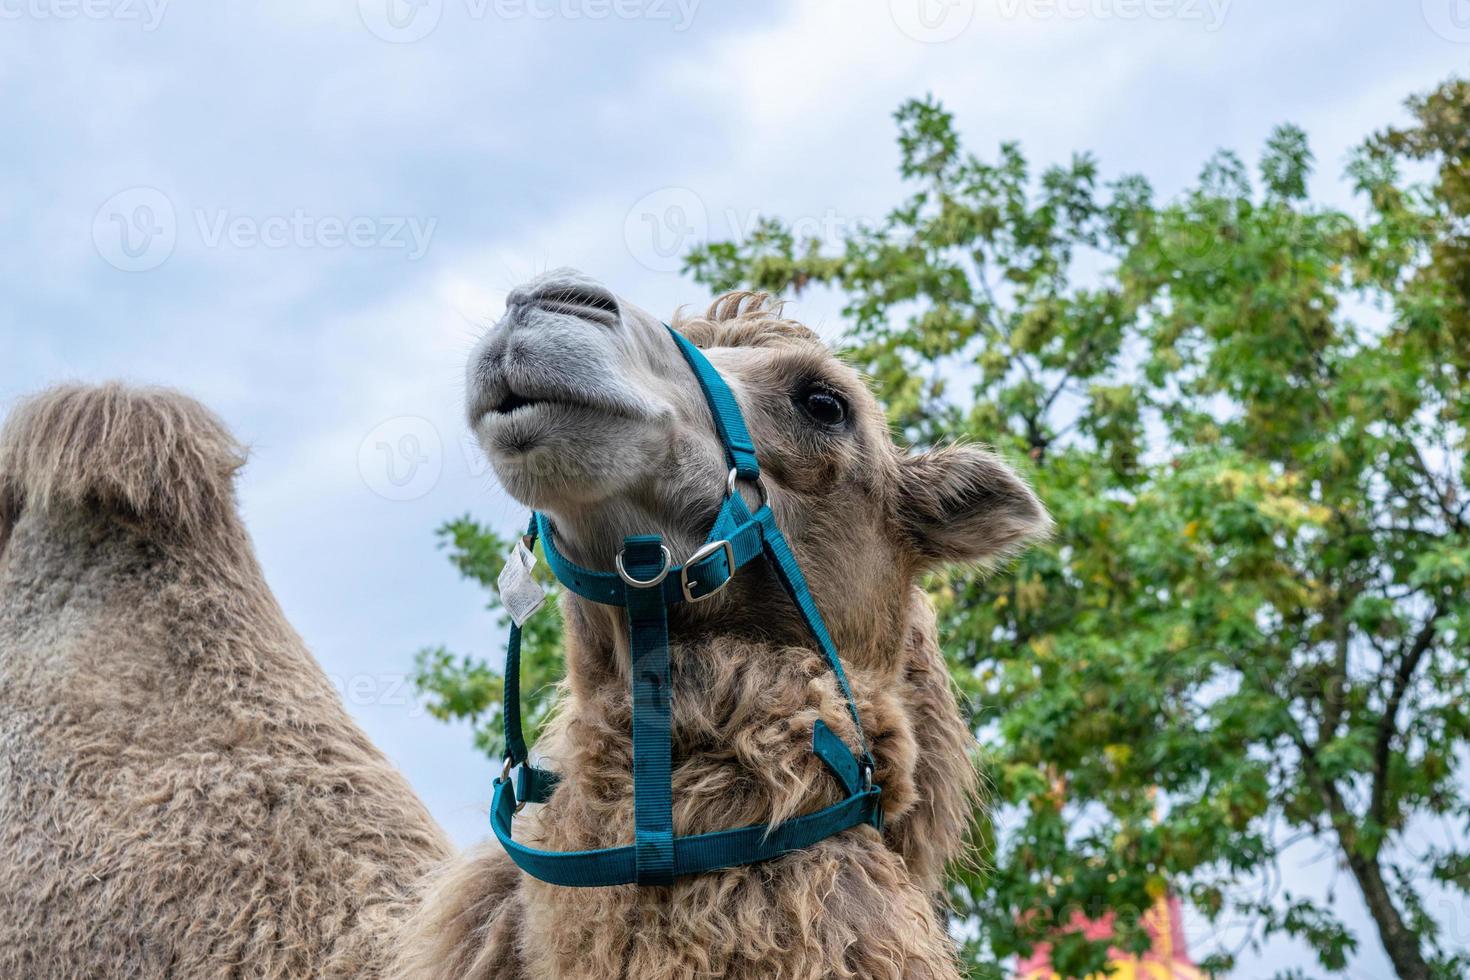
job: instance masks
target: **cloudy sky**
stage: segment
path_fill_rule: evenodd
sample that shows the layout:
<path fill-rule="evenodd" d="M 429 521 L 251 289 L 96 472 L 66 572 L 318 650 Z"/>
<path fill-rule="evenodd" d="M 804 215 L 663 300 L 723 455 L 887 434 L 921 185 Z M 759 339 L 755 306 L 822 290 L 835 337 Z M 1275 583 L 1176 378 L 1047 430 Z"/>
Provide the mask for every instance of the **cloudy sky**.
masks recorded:
<path fill-rule="evenodd" d="M 460 581 L 432 543 L 439 521 L 467 512 L 507 527 L 522 520 L 467 439 L 460 411 L 462 358 L 514 283 L 556 265 L 577 265 L 656 313 L 708 298 L 677 274 L 677 255 L 701 238 L 739 236 L 762 211 L 829 234 L 881 214 L 899 195 L 890 113 L 904 98 L 933 92 L 949 107 L 972 148 L 1017 138 L 1038 162 L 1095 150 L 1108 174 L 1141 171 L 1166 195 L 1180 189 L 1219 145 L 1253 156 L 1274 124 L 1294 120 L 1310 132 L 1320 163 L 1316 196 L 1350 205 L 1339 177 L 1346 150 L 1371 129 L 1402 119 L 1401 99 L 1467 67 L 1470 7 L 1466 0 L 815 0 L 786 4 L 700 0 L 270 0 L 229 6 L 193 0 L 0 0 L 0 411 L 22 394 L 56 380 L 118 378 L 176 385 L 210 403 L 254 450 L 241 486 L 242 506 L 275 593 L 364 726 L 406 774 L 459 843 L 484 837 L 490 764 L 469 749 L 465 731 L 438 724 L 413 703 L 404 679 L 414 650 L 431 642 L 497 657 L 502 638 L 476 589 Z M 1286 874 L 1331 888 L 1333 862 L 1308 849 Z M 831 337 L 843 328 L 834 303 L 820 296 L 793 307 Z M 1246 977 L 1300 959 L 1291 945 L 1247 956 Z M 1354 976 L 1384 976 L 1388 966 L 1369 930 Z M 1337 901 L 1355 926 L 1366 922 L 1350 880 L 1337 875 Z M 1197 926 L 1196 947 L 1232 941 Z"/>

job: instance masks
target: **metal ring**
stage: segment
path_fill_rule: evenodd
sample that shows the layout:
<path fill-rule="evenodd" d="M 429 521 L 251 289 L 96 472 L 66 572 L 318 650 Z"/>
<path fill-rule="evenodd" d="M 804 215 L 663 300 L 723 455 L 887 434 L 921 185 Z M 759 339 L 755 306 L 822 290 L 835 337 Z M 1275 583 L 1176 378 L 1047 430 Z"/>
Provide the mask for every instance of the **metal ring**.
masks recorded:
<path fill-rule="evenodd" d="M 506 756 L 503 763 L 499 782 L 508 784 L 508 788 L 514 798 L 515 794 L 515 786 L 510 779 L 510 774 L 515 767 L 510 756 Z M 519 815 L 526 806 L 526 801 L 518 799 L 513 812 Z"/>
<path fill-rule="evenodd" d="M 673 565 L 672 554 L 666 546 L 660 545 L 663 561 L 662 567 L 657 576 L 649 580 L 640 580 L 632 577 L 625 569 L 622 550 L 615 557 L 615 566 L 618 574 L 623 581 L 634 588 L 651 588 L 663 583 Z"/>
<path fill-rule="evenodd" d="M 760 506 L 764 507 L 769 501 L 768 493 L 761 477 L 758 476 L 747 482 L 753 483 L 758 490 L 760 501 Z M 739 477 L 737 468 L 732 468 L 729 472 L 727 479 L 727 496 L 734 496 L 736 483 Z"/>

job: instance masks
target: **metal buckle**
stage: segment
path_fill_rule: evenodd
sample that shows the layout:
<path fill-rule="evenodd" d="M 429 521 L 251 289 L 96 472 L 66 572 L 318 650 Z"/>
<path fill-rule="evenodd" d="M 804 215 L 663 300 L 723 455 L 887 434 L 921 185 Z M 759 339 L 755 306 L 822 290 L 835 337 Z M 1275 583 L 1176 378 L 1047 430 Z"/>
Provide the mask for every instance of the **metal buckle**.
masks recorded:
<path fill-rule="evenodd" d="M 735 576 L 736 565 L 732 542 L 726 539 L 706 543 L 694 552 L 685 562 L 680 572 L 680 582 L 682 593 L 686 602 L 693 604 L 709 599 L 724 589 Z M 725 552 L 729 574 L 723 582 L 705 594 L 696 596 L 691 591 L 689 576 L 691 568 L 699 562 L 721 550 Z"/>
<path fill-rule="evenodd" d="M 768 493 L 761 477 L 757 476 L 751 481 L 758 490 L 760 501 L 760 507 L 764 507 L 769 501 Z M 734 496 L 736 483 L 739 478 L 737 469 L 731 468 L 727 478 L 727 496 Z"/>
<path fill-rule="evenodd" d="M 618 574 L 623 581 L 634 588 L 652 588 L 662 583 L 667 576 L 673 564 L 671 553 L 666 546 L 661 545 L 660 549 L 662 553 L 663 565 L 658 574 L 650 580 L 641 580 L 633 578 L 625 569 L 622 550 L 615 557 L 615 566 Z"/>

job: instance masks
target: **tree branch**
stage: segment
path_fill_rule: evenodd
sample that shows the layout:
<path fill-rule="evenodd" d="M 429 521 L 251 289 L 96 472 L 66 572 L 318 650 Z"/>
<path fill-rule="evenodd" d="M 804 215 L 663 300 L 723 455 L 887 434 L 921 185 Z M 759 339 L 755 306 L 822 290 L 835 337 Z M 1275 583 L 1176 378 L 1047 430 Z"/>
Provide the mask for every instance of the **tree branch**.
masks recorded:
<path fill-rule="evenodd" d="M 1046 413 L 1070 381 L 1074 380 L 1074 374 L 1081 366 L 1083 361 L 1091 352 L 1094 345 L 1095 335 L 1088 335 L 1082 342 L 1069 360 L 1061 369 L 1061 378 L 1045 399 L 1041 408 L 1041 414 Z"/>
<path fill-rule="evenodd" d="M 1442 489 L 1417 444 L 1410 440 L 1409 445 L 1412 450 L 1415 467 L 1424 478 L 1439 509 L 1450 526 L 1458 532 L 1465 533 L 1470 530 L 1464 517 L 1464 508 L 1454 508 L 1451 503 L 1454 478 L 1450 478 L 1450 488 Z"/>
<path fill-rule="evenodd" d="M 1350 600 L 1339 595 L 1334 605 L 1333 613 L 1336 619 L 1334 626 L 1334 656 L 1332 668 L 1327 680 L 1327 689 L 1323 692 L 1324 698 L 1323 737 L 1328 740 L 1336 737 L 1346 700 L 1346 688 L 1348 684 L 1348 666 L 1350 629 L 1345 610 Z"/>
<path fill-rule="evenodd" d="M 1379 722 L 1374 753 L 1373 776 L 1369 816 L 1380 829 L 1386 828 L 1386 815 L 1389 761 L 1393 741 L 1398 732 L 1397 717 L 1401 703 L 1425 654 L 1432 648 L 1436 634 L 1435 623 L 1445 612 L 1443 600 L 1437 602 L 1423 626 L 1409 646 L 1403 651 L 1394 675 L 1391 690 Z"/>

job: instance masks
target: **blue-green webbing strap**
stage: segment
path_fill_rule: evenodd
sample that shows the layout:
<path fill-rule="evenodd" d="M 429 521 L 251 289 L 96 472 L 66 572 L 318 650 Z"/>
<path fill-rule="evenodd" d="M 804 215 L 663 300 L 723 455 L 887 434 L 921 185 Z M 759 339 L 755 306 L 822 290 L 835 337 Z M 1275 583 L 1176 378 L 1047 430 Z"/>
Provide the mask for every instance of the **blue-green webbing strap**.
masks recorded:
<path fill-rule="evenodd" d="M 512 765 L 522 765 L 528 760 L 528 749 L 525 742 L 521 724 L 519 691 L 521 640 L 522 630 L 512 622 L 503 672 L 503 700 L 502 719 L 506 754 Z M 528 548 L 534 548 L 537 534 L 537 521 L 534 513 L 530 520 L 524 540 Z M 516 560 L 514 555 L 509 560 Z"/>
<path fill-rule="evenodd" d="M 670 332 L 686 361 L 694 372 L 711 410 L 715 425 L 730 464 L 742 479 L 754 481 L 760 474 L 754 446 L 737 402 L 727 384 L 699 349 L 669 326 Z"/>
<path fill-rule="evenodd" d="M 851 715 L 860 744 L 863 763 L 873 768 L 874 763 L 868 747 L 854 697 L 834 643 L 797 562 L 784 536 L 777 525 L 770 507 L 765 505 L 753 516 L 762 526 L 766 554 L 782 585 L 796 606 L 808 630 L 816 641 L 828 665 L 833 672 Z"/>
<path fill-rule="evenodd" d="M 852 693 L 830 634 L 790 548 L 775 522 L 773 513 L 767 505 L 755 516 L 762 528 L 763 547 L 783 586 L 792 599 L 834 673 L 845 697 L 861 743 L 864 764 L 873 765 Z M 737 402 L 724 379 L 697 347 L 671 327 L 666 327 L 693 371 L 711 409 L 719 435 L 732 465 L 742 479 L 753 480 L 760 476 L 754 446 Z M 731 494 L 711 536 L 718 537 L 720 520 L 737 520 L 746 512 L 737 494 Z"/>
<path fill-rule="evenodd" d="M 664 885 L 672 883 L 674 866 L 672 798 L 670 675 L 667 610 L 661 590 L 656 587 L 641 588 L 625 583 L 631 657 L 636 880 L 639 885 Z M 623 564 L 630 577 L 644 581 L 655 580 L 664 569 L 664 553 L 660 536 L 631 536 L 624 541 Z"/>
<path fill-rule="evenodd" d="M 524 739 L 520 717 L 519 680 L 520 669 L 521 627 L 511 624 L 503 675 L 503 697 L 502 718 L 506 756 L 512 765 L 522 765 L 528 758 L 528 749 Z"/>
<path fill-rule="evenodd" d="M 719 548 L 695 564 L 674 567 L 658 587 L 666 604 L 677 605 L 687 601 L 683 591 L 686 577 L 692 595 L 698 599 L 717 591 L 746 563 L 763 555 L 762 529 L 746 510 L 739 511 L 743 516 L 737 520 L 733 495 L 722 508 L 707 541 L 730 541 L 731 555 Z M 546 517 L 538 513 L 531 518 L 539 531 L 543 549 L 548 565 L 555 576 L 570 592 L 600 604 L 615 606 L 625 606 L 625 582 L 616 572 L 595 571 L 573 563 L 560 550 L 556 542 L 554 527 Z M 734 568 L 728 561 L 732 555 L 734 559 Z"/>
<path fill-rule="evenodd" d="M 829 807 L 785 822 L 772 829 L 767 823 L 674 839 L 673 876 L 679 877 L 764 861 L 811 846 L 846 829 L 866 824 L 882 831 L 881 792 L 877 786 L 869 786 Z M 491 811 L 492 831 L 518 867 L 534 877 L 551 884 L 574 887 L 594 887 L 627 884 L 637 880 L 636 846 L 565 852 L 542 851 L 513 840 L 512 823 L 518 803 L 512 782 L 505 779 L 496 779 Z M 833 748 L 841 750 L 842 741 L 832 738 Z"/>
<path fill-rule="evenodd" d="M 738 494 L 731 493 L 718 514 L 708 541 L 730 542 L 686 569 L 665 569 L 660 539 L 655 536 L 629 537 L 624 544 L 623 563 L 629 578 L 647 581 L 669 572 L 658 585 L 642 588 L 627 584 L 620 576 L 580 568 L 558 553 L 549 523 L 533 514 L 526 543 L 533 546 L 539 528 L 551 571 L 574 593 L 601 603 L 626 606 L 629 621 L 633 693 L 635 843 L 631 846 L 578 852 L 549 852 L 529 848 L 513 840 L 511 826 L 518 804 L 516 787 L 504 776 L 495 782 L 491 828 L 517 865 L 536 878 L 559 885 L 669 884 L 675 877 L 761 861 L 808 846 L 845 829 L 865 823 L 882 830 L 880 791 L 871 781 L 873 763 L 846 675 L 819 609 L 769 506 L 752 515 Z M 861 746 L 861 761 L 819 720 L 813 730 L 813 749 L 850 794 L 839 803 L 772 828 L 766 824 L 687 837 L 674 837 L 672 815 L 670 682 L 667 609 L 675 604 L 716 592 L 757 553 L 766 556 L 834 673 L 847 703 Z M 730 464 L 740 479 L 755 480 L 760 477 L 754 447 L 733 392 L 701 352 L 673 329 L 669 331 L 699 381 Z M 504 723 L 509 764 L 521 766 L 519 802 L 544 802 L 556 784 L 556 775 L 530 766 L 519 715 L 520 629 L 512 626 L 506 661 Z"/>
<path fill-rule="evenodd" d="M 752 516 L 738 494 L 733 494 L 721 510 L 710 538 L 730 537 L 735 542 L 736 566 L 742 566 L 757 554 L 765 554 L 835 676 L 856 727 L 864 763 L 873 764 L 850 686 L 828 629 L 797 562 L 768 505 Z M 533 515 L 527 538 L 533 543 L 540 528 L 544 549 L 553 572 L 564 584 L 577 583 L 576 592 L 609 604 L 626 605 L 629 595 L 636 592 L 643 601 L 673 604 L 670 586 L 677 583 L 677 568 L 656 588 L 632 590 L 616 574 L 593 572 L 570 563 L 556 550 L 549 525 L 541 515 Z M 507 749 L 513 764 L 523 764 L 528 756 L 521 729 L 518 693 L 520 630 L 512 626 L 506 659 L 503 714 Z M 712 583 L 721 583 L 733 574 L 720 551 L 704 562 Z M 646 576 L 629 571 L 637 578 L 654 578 L 662 566 L 662 555 L 655 546 L 656 563 Z M 522 802 L 539 802 L 522 793 Z M 621 594 L 612 598 L 613 582 Z"/>
<path fill-rule="evenodd" d="M 764 555 L 763 528 L 735 494 L 721 508 L 710 536 L 711 541 L 730 541 L 730 551 L 720 548 L 696 563 L 671 569 L 655 591 L 661 593 L 661 601 L 669 606 L 686 603 L 685 586 L 697 600 L 721 589 L 740 567 Z M 502 716 L 506 750 L 512 766 L 521 766 L 517 795 L 521 803 L 543 803 L 558 781 L 554 773 L 528 765 L 529 754 L 522 730 L 519 682 L 522 630 L 511 624 L 504 671 Z M 543 514 L 532 513 L 524 541 L 533 548 L 539 537 L 551 573 L 571 592 L 603 604 L 627 606 L 627 585 L 617 573 L 592 571 L 572 563 L 557 549 L 553 527 Z"/>

